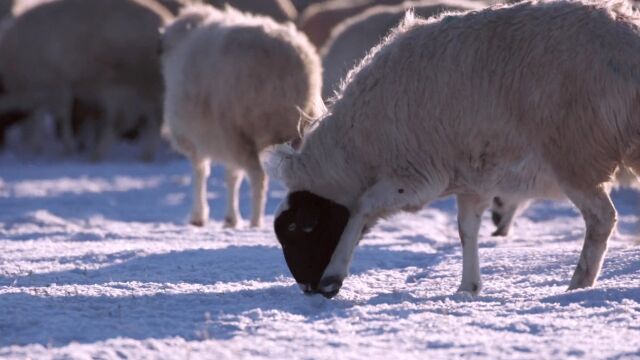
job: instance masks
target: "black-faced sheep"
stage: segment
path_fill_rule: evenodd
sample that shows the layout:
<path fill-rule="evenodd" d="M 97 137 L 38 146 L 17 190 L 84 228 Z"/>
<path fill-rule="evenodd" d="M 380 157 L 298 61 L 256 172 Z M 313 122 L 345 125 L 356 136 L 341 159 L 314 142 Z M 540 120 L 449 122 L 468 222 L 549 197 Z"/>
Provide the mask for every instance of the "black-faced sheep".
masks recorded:
<path fill-rule="evenodd" d="M 640 16 L 624 1 L 563 1 L 527 2 L 427 20 L 408 18 L 349 75 L 345 85 L 315 131 L 306 135 L 299 153 L 282 144 L 264 155 L 271 173 L 284 181 L 290 192 L 276 215 L 275 230 L 292 273 L 305 290 L 335 296 L 347 275 L 353 253 L 364 231 L 382 217 L 404 210 L 414 210 L 440 197 L 452 194 L 457 195 L 459 232 L 463 250 L 463 269 L 460 291 L 477 293 L 481 288 L 477 241 L 481 215 L 497 194 L 519 192 L 523 184 L 543 173 L 554 180 L 582 213 L 586 227 L 585 241 L 569 289 L 594 286 L 617 215 L 606 188 L 616 168 L 621 165 L 640 171 Z M 324 237 L 323 231 L 340 228 Z"/>
<path fill-rule="evenodd" d="M 201 227 L 209 217 L 206 195 L 206 183 L 212 161 L 224 163 L 227 171 L 226 182 L 228 193 L 225 226 L 234 227 L 238 221 L 238 189 L 244 170 L 248 175 L 252 186 L 253 200 L 251 226 L 262 226 L 267 180 L 259 161 L 259 152 L 268 146 L 298 137 L 297 127 L 302 111 L 308 116 L 318 116 L 322 109 L 321 90 L 321 68 L 319 56 L 306 37 L 291 24 L 280 24 L 269 18 L 242 13 L 234 9 L 218 10 L 212 7 L 202 5 L 188 8 L 165 30 L 163 42 L 163 70 L 166 86 L 164 113 L 165 126 L 173 146 L 191 160 L 194 170 L 194 202 L 190 222 Z"/>

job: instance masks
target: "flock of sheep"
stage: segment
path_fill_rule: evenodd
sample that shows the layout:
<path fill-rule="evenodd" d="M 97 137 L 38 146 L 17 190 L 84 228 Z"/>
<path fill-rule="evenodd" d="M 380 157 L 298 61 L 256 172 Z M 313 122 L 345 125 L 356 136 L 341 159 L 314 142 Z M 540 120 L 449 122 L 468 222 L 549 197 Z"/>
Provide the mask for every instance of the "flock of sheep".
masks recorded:
<path fill-rule="evenodd" d="M 267 146 L 298 138 L 300 116 L 313 119 L 322 115 L 325 101 L 333 94 L 346 72 L 398 22 L 409 7 L 426 17 L 448 10 L 480 9 L 482 4 L 456 0 L 437 0 L 402 2 L 398 0 L 306 1 L 270 0 L 0 0 L 0 142 L 2 148 L 7 128 L 16 125 L 21 129 L 23 148 L 39 152 L 56 137 L 67 152 L 85 151 L 94 162 L 107 157 L 112 145 L 118 138 L 139 138 L 143 160 L 152 160 L 159 144 L 163 119 L 165 133 L 176 148 L 187 155 L 194 165 L 195 200 L 190 223 L 203 226 L 208 217 L 205 186 L 211 160 L 226 164 L 229 199 L 225 224 L 232 227 L 238 222 L 237 190 L 243 173 L 248 175 L 253 186 L 253 212 L 251 225 L 261 225 L 267 179 L 258 161 L 258 153 Z M 46 122 L 53 119 L 55 134 L 47 133 Z M 215 119 L 202 128 L 202 119 Z"/>
<path fill-rule="evenodd" d="M 278 0 L 63 0 L 0 2 L 6 13 L 0 25 L 0 143 L 8 126 L 22 127 L 23 141 L 35 149 L 46 141 L 42 123 L 53 118 L 57 136 L 67 152 L 85 149 L 96 162 L 104 158 L 117 137 L 140 137 L 143 159 L 152 160 L 162 133 L 194 166 L 194 197 L 190 223 L 202 227 L 209 217 L 206 185 L 212 161 L 225 164 L 228 199 L 224 226 L 235 227 L 239 222 L 238 187 L 245 173 L 252 183 L 252 226 L 262 226 L 267 180 L 265 169 L 291 191 L 275 215 L 275 230 L 292 273 L 304 291 L 333 297 L 347 275 L 354 249 L 364 233 L 381 218 L 397 212 L 415 210 L 440 197 L 456 194 L 464 263 L 460 290 L 476 294 L 481 290 L 477 236 L 482 213 L 492 205 L 498 234 L 505 235 L 517 211 L 533 197 L 568 197 L 582 212 L 587 228 L 584 247 L 569 288 L 580 288 L 594 285 L 617 215 L 607 192 L 615 174 L 622 168 L 631 174 L 640 169 L 640 16 L 623 0 L 554 0 L 493 6 L 464 0 L 422 0 L 402 3 L 396 0 L 329 0 L 321 2 Z"/>

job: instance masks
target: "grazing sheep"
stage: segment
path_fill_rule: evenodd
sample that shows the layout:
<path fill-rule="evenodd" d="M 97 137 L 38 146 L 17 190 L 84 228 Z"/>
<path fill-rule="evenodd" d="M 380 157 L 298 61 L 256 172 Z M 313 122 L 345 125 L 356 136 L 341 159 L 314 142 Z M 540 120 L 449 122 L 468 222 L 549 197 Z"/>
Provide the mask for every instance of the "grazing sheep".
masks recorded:
<path fill-rule="evenodd" d="M 0 99 L 0 113 L 20 111 L 52 114 L 59 124 L 66 149 L 70 150 L 75 146 L 71 129 L 71 112 L 73 98 L 95 96 L 99 102 L 112 102 L 104 97 L 111 92 L 103 88 L 129 88 L 139 95 L 142 103 L 156 102 L 159 109 L 163 90 L 158 49 L 159 29 L 172 18 L 168 11 L 153 0 L 59 0 L 36 6 L 15 19 L 14 24 L 7 29 L 0 44 L 0 69 L 6 92 Z M 93 157 L 97 159 L 104 157 L 103 150 L 96 150 Z M 106 118 L 101 120 L 111 125 L 115 119 Z M 148 130 L 157 132 L 157 125 Z"/>
<path fill-rule="evenodd" d="M 305 9 L 298 21 L 299 28 L 308 36 L 310 41 L 319 49 L 323 46 L 328 39 L 333 28 L 338 24 L 344 20 L 360 13 L 371 7 L 378 5 L 389 5 L 401 3 L 404 0 L 355 0 L 351 1 L 337 0 L 331 0 L 311 5 Z"/>
<path fill-rule="evenodd" d="M 228 193 L 225 227 L 235 227 L 238 220 L 238 188 L 244 171 L 248 174 L 253 190 L 251 226 L 262 226 L 267 180 L 259 161 L 258 152 L 268 146 L 295 138 L 301 110 L 310 116 L 318 116 L 322 110 L 321 89 L 321 66 L 319 57 L 307 38 L 291 24 L 279 24 L 269 18 L 245 14 L 231 8 L 221 11 L 209 6 L 195 6 L 186 9 L 165 31 L 163 42 L 163 70 L 166 87 L 164 114 L 166 127 L 173 146 L 191 160 L 194 170 L 194 202 L 190 222 L 201 227 L 209 217 L 206 195 L 206 182 L 212 160 L 222 162 L 227 170 L 226 182 Z"/>
<path fill-rule="evenodd" d="M 478 2 L 473 2 L 465 0 L 427 0 L 416 2 L 405 2 L 399 5 L 391 6 L 377 6 L 369 9 L 338 24 L 332 31 L 329 39 L 320 51 L 323 62 L 323 97 L 326 99 L 333 95 L 338 88 L 339 82 L 356 63 L 365 56 L 370 49 L 380 42 L 389 31 L 399 24 L 408 9 L 412 9 L 417 16 L 427 18 L 448 11 L 479 10 L 484 6 Z"/>
<path fill-rule="evenodd" d="M 290 0 L 205 0 L 205 2 L 218 8 L 221 9 L 225 7 L 225 5 L 229 5 L 238 10 L 258 15 L 265 15 L 270 17 L 279 22 L 290 21 L 294 21 L 297 17 L 297 11 Z"/>
<path fill-rule="evenodd" d="M 272 175 L 283 180 L 290 191 L 276 215 L 274 227 L 292 273 L 305 291 L 334 296 L 343 284 L 358 240 L 380 218 L 404 210 L 415 210 L 440 197 L 452 194 L 457 195 L 459 231 L 463 250 L 463 272 L 459 291 L 479 293 L 481 286 L 477 239 L 481 216 L 495 195 L 518 193 L 539 175 L 551 178 L 582 213 L 587 228 L 582 253 L 568 289 L 591 287 L 596 281 L 617 215 L 606 188 L 619 164 L 640 171 L 640 18 L 624 1 L 559 1 L 525 2 L 428 20 L 408 18 L 348 74 L 346 84 L 316 129 L 305 137 L 299 152 L 281 144 L 266 153 L 263 160 Z"/>

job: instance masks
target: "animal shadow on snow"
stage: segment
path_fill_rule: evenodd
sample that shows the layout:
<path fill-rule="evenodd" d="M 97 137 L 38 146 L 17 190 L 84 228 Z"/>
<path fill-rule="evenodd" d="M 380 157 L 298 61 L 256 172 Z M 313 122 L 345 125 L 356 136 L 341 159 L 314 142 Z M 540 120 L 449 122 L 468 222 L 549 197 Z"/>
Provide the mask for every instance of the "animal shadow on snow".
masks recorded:
<path fill-rule="evenodd" d="M 39 287 L 37 294 L 13 293 L 0 295 L 0 308 L 11 310 L 0 317 L 0 346 L 36 343 L 44 345 L 63 346 L 73 341 L 88 343 L 120 337 L 140 339 L 180 336 L 192 340 L 209 338 L 228 339 L 247 331 L 238 327 L 239 319 L 246 317 L 253 318 L 282 312 L 301 316 L 311 322 L 338 317 L 350 317 L 349 309 L 358 305 L 357 301 L 342 299 L 327 300 L 319 296 L 304 296 L 295 284 L 282 285 L 290 276 L 279 248 L 263 246 L 233 246 L 224 249 L 210 250 L 192 250 L 140 257 L 128 253 L 120 254 L 109 260 L 122 262 L 93 270 L 73 270 L 38 274 L 13 278 L 0 278 L 0 285 L 12 285 L 16 287 Z M 372 270 L 436 266 L 444 255 L 389 250 L 379 246 L 364 246 L 359 249 L 353 274 L 357 275 Z M 73 285 L 101 284 L 116 291 L 126 291 L 126 296 L 101 295 L 91 296 L 77 293 Z M 135 288 L 149 286 L 157 287 L 162 293 L 137 296 Z M 72 285 L 65 296 L 47 294 L 55 286 Z M 403 297 L 377 298 L 373 300 L 374 304 L 380 301 L 391 304 L 406 301 Z M 185 293 L 175 293 L 174 285 L 193 285 L 195 290 Z M 216 289 L 195 287 L 196 284 L 214 284 Z M 257 282 L 265 287 L 253 289 Z M 280 283 L 269 285 L 273 280 Z M 226 290 L 225 283 L 231 283 Z"/>
<path fill-rule="evenodd" d="M 543 303 L 547 303 L 558 304 L 562 306 L 568 306 L 574 304 L 579 304 L 583 307 L 597 307 L 608 308 L 612 302 L 621 302 L 628 299 L 640 300 L 640 287 L 636 287 L 634 288 L 592 288 L 569 292 L 562 294 L 545 297 L 540 301 Z"/>

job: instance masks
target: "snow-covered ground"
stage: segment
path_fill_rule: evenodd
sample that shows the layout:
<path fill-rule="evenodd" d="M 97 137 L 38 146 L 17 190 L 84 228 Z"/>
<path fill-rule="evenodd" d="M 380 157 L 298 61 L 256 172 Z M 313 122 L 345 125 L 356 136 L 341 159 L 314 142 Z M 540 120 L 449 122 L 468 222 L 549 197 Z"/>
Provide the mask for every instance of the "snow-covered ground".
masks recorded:
<path fill-rule="evenodd" d="M 331 301 L 319 296 L 304 296 L 292 280 L 270 226 L 260 230 L 248 229 L 246 223 L 238 230 L 221 229 L 225 196 L 221 169 L 215 168 L 209 183 L 213 222 L 201 230 L 186 225 L 191 199 L 189 163 L 176 156 L 165 156 L 156 164 L 143 164 L 121 157 L 102 164 L 90 164 L 83 160 L 42 159 L 25 161 L 6 154 L 0 157 L 0 358 L 93 358 L 98 359 L 149 358 L 236 359 L 240 358 L 303 359 L 448 359 L 462 357 L 495 359 L 640 358 L 640 193 L 632 190 L 615 191 L 614 199 L 621 216 L 597 288 L 571 292 L 565 291 L 581 247 L 584 223 L 569 203 L 538 203 L 519 219 L 510 238 L 491 238 L 492 226 L 487 215 L 482 228 L 481 261 L 485 290 L 476 298 L 455 293 L 461 274 L 461 253 L 455 225 L 455 201 L 444 199 L 416 214 L 404 214 L 383 222 L 363 240 L 341 293 Z M 285 192 L 272 182 L 267 211 L 271 215 Z M 246 218 L 250 209 L 247 184 L 242 189 L 242 211 Z"/>

